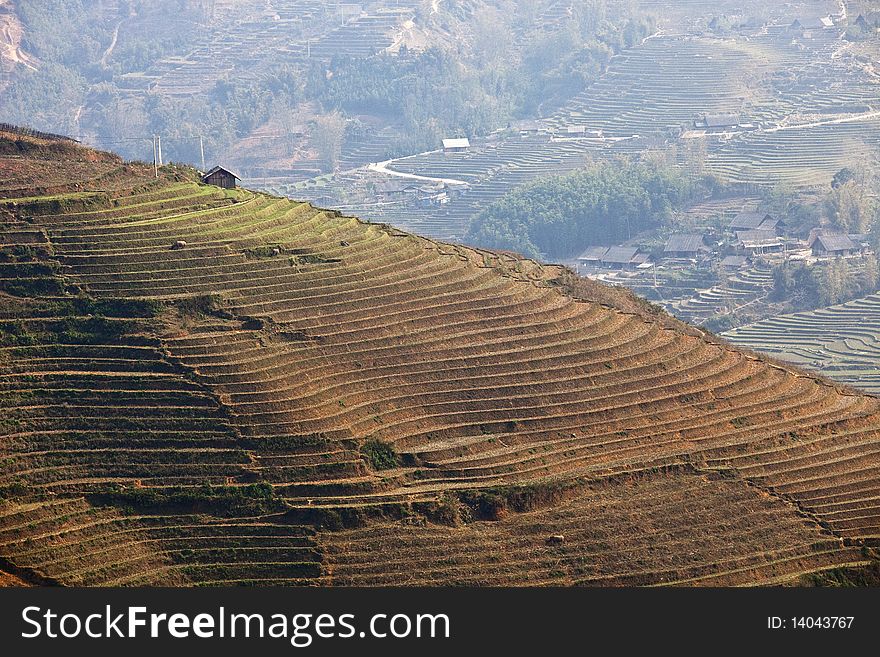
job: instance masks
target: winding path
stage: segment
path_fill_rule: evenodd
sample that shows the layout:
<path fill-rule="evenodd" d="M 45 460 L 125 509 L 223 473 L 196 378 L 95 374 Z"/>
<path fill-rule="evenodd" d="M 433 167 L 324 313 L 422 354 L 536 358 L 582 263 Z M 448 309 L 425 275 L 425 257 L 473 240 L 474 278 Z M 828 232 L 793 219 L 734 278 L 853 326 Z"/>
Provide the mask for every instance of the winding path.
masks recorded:
<path fill-rule="evenodd" d="M 468 183 L 464 181 L 446 178 L 438 178 L 400 172 L 387 168 L 390 163 L 408 158 L 399 158 L 396 160 L 387 160 L 382 162 L 369 164 L 367 168 L 372 171 L 392 176 L 437 183 L 443 183 L 451 185 L 463 185 Z M 440 151 L 430 151 L 430 153 Z M 421 155 L 427 154 L 423 152 Z"/>

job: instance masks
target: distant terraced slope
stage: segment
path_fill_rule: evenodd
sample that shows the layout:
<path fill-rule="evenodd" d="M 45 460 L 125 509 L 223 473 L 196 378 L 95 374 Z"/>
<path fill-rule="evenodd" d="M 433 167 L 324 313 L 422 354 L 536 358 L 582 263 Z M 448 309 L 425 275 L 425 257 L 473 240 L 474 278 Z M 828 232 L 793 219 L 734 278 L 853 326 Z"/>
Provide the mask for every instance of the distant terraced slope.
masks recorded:
<path fill-rule="evenodd" d="M 296 202 L 244 191 L 227 192 L 193 183 L 191 171 L 166 169 L 158 182 L 133 165 L 68 194 L 4 196 L 0 309 L 0 446 L 3 454 L 0 557 L 48 582 L 67 584 L 646 584 L 749 584 L 794 581 L 823 569 L 870 564 L 880 530 L 880 402 L 730 348 L 618 291 L 577 279 L 561 268 L 428 240 Z M 51 171 L 95 155 L 70 145 L 64 165 L 38 147 L 28 160 L 31 179 L 48 186 Z"/>
<path fill-rule="evenodd" d="M 724 335 L 736 344 L 771 354 L 787 361 L 821 372 L 834 379 L 866 390 L 875 394 L 880 393 L 880 295 L 875 294 L 841 304 L 811 311 L 778 316 L 729 331 Z"/>

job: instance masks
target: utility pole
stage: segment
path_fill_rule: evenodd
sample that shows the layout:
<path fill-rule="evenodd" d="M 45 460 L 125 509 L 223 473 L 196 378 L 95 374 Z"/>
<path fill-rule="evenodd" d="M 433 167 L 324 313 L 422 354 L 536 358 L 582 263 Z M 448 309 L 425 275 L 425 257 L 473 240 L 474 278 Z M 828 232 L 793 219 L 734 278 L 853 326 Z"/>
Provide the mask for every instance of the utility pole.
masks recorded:
<path fill-rule="evenodd" d="M 203 173 L 206 171 L 205 156 L 204 149 L 203 136 L 200 135 L 199 138 L 200 143 L 201 165 L 201 169 Z"/>
<path fill-rule="evenodd" d="M 157 150 L 156 135 L 153 135 L 152 141 L 154 169 L 155 177 L 158 178 L 158 161 Z"/>
<path fill-rule="evenodd" d="M 162 148 L 161 141 L 161 135 L 157 135 L 157 141 L 158 161 L 158 165 L 163 166 Z"/>

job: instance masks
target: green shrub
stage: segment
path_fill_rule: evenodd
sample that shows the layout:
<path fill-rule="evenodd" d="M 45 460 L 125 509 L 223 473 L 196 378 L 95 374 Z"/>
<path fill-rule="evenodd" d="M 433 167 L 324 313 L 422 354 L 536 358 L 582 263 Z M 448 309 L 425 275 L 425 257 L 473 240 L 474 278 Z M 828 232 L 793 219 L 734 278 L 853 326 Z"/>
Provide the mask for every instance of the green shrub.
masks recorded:
<path fill-rule="evenodd" d="M 202 294 L 182 299 L 176 304 L 179 311 L 184 315 L 196 317 L 206 315 L 213 315 L 218 313 L 222 306 L 222 297 L 217 294 Z"/>
<path fill-rule="evenodd" d="M 391 444 L 375 439 L 366 442 L 361 448 L 361 454 L 374 470 L 383 470 L 397 467 L 400 463 L 400 458 Z"/>

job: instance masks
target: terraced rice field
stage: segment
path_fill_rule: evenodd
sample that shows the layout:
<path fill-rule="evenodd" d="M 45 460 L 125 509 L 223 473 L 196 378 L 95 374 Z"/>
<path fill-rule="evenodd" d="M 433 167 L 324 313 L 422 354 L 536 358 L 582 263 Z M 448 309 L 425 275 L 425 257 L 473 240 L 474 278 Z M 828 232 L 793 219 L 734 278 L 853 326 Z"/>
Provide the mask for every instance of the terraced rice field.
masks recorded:
<path fill-rule="evenodd" d="M 506 522 L 479 521 L 461 529 L 434 526 L 414 527 L 388 523 L 381 528 L 357 529 L 330 534 L 325 537 L 332 583 L 353 586 L 380 586 L 401 583 L 426 586 L 440 582 L 461 585 L 660 585 L 677 584 L 696 585 L 731 584 L 790 579 L 793 570 L 810 571 L 833 563 L 841 556 L 836 542 L 785 511 L 784 505 L 750 488 L 716 478 L 682 473 L 672 473 L 654 478 L 630 481 L 590 490 L 549 510 L 522 513 Z M 547 544 L 548 534 L 565 537 L 561 544 Z M 849 557 L 855 562 L 862 560 L 857 550 L 849 549 Z M 377 564 L 375 552 L 383 554 L 388 560 Z M 421 565 L 417 570 L 408 566 L 416 560 Z"/>
<path fill-rule="evenodd" d="M 734 343 L 770 354 L 803 367 L 823 372 L 831 378 L 880 395 L 880 296 L 876 294 L 842 304 L 813 311 L 778 316 L 729 331 L 725 336 Z"/>
<path fill-rule="evenodd" d="M 485 142 L 474 138 L 471 152 L 450 156 L 434 151 L 394 160 L 386 168 L 397 173 L 468 182 L 470 188 L 441 207 L 421 207 L 414 199 L 390 201 L 370 191 L 371 185 L 391 179 L 361 166 L 364 162 L 382 159 L 388 135 L 351 145 L 342 158 L 345 172 L 293 184 L 278 178 L 254 179 L 255 184 L 267 190 L 342 208 L 357 215 L 442 240 L 461 241 L 474 215 L 506 192 L 537 177 L 568 171 L 599 159 L 659 153 L 688 168 L 688 140 L 696 139 L 705 145 L 706 158 L 699 166 L 727 183 L 748 189 L 783 184 L 800 189 L 826 187 L 839 169 L 876 160 L 880 141 L 880 116 L 876 116 L 880 82 L 853 44 L 842 39 L 843 25 L 806 33 L 790 28 L 795 18 L 806 20 L 838 13 L 840 4 L 832 1 L 773 4 L 754 2 L 738 3 L 733 14 L 755 20 L 731 30 L 713 31 L 708 25 L 724 8 L 704 0 L 681 2 L 645 0 L 639 4 L 658 15 L 658 32 L 613 57 L 600 77 L 541 120 L 542 136 L 525 138 L 500 131 Z M 694 129 L 694 119 L 704 114 L 734 114 L 743 126 L 706 133 Z M 566 139 L 569 125 L 601 131 L 606 139 Z M 555 3 L 546 15 L 566 18 L 564 3 Z"/>
<path fill-rule="evenodd" d="M 711 170 L 730 181 L 747 183 L 756 180 L 783 182 L 804 187 L 824 185 L 840 168 L 877 160 L 877 145 L 880 141 L 880 120 L 870 120 L 762 133 L 742 135 L 709 154 L 708 165 Z"/>
<path fill-rule="evenodd" d="M 880 532 L 880 403 L 724 345 L 615 291 L 577 279 L 562 268 L 437 242 L 297 202 L 242 190 L 224 191 L 187 181 L 186 171 L 169 169 L 158 182 L 137 169 L 99 199 L 77 195 L 11 204 L 3 214 L 0 341 L 1 557 L 41 581 L 68 584 L 399 584 L 426 583 L 619 584 L 684 583 L 749 584 L 792 581 L 823 568 L 869 563 Z M 545 538 L 564 533 L 563 547 L 548 549 Z"/>
<path fill-rule="evenodd" d="M 699 112 L 741 114 L 753 93 L 748 84 L 766 68 L 766 62 L 751 55 L 735 44 L 719 40 L 685 36 L 658 36 L 621 54 L 609 67 L 608 72 L 581 94 L 570 101 L 552 120 L 557 125 L 585 125 L 592 129 L 601 129 L 609 136 L 627 136 L 660 132 L 670 125 L 689 124 Z"/>

